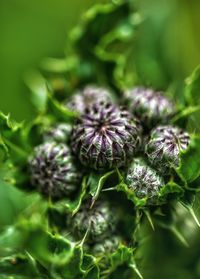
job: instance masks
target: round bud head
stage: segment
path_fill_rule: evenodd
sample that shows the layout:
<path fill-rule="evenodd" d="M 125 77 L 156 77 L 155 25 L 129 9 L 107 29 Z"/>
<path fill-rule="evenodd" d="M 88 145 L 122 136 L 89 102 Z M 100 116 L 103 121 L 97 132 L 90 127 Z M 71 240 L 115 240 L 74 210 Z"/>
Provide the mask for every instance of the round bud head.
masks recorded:
<path fill-rule="evenodd" d="M 61 123 L 57 125 L 48 129 L 44 135 L 44 140 L 45 142 L 50 141 L 54 141 L 60 143 L 67 143 L 69 140 L 71 134 L 72 128 L 73 127 L 69 124 Z"/>
<path fill-rule="evenodd" d="M 94 254 L 96 255 L 105 254 L 103 255 L 110 253 L 108 254 L 115 252 L 117 249 L 121 242 L 121 238 L 117 236 L 111 236 L 107 238 L 102 240 L 101 242 L 95 244 L 92 249 Z"/>
<path fill-rule="evenodd" d="M 79 173 L 73 163 L 72 160 L 69 149 L 65 144 L 60 144 L 53 142 L 47 142 L 36 147 L 32 156 L 29 161 L 30 173 L 32 185 L 35 187 L 37 187 L 39 192 L 46 196 L 50 196 L 54 198 L 64 198 L 76 189 L 81 178 Z"/>
<path fill-rule="evenodd" d="M 73 130 L 72 135 L 72 149 L 75 154 L 77 154 L 82 164 L 97 170 L 107 170 L 112 168 L 126 166 L 127 164 L 133 157 L 138 148 L 140 141 L 141 128 L 137 120 L 133 118 L 129 112 L 109 103 L 98 103 L 89 108 L 87 112 L 80 118 Z"/>
<path fill-rule="evenodd" d="M 175 108 L 172 102 L 165 97 L 162 92 L 156 92 L 151 89 L 147 89 L 140 87 L 129 90 L 128 89 L 125 93 L 125 97 L 128 105 L 130 109 L 141 121 L 143 125 L 147 128 L 151 128 L 155 126 L 157 124 L 164 124 L 168 122 L 169 120 L 173 115 L 175 111 Z"/>
<path fill-rule="evenodd" d="M 83 114 L 88 107 L 97 102 L 102 102 L 100 101 L 108 102 L 112 101 L 111 93 L 106 89 L 104 88 L 92 86 L 86 86 L 83 90 L 78 92 L 74 95 L 72 96 L 70 100 L 66 102 L 66 106 L 71 110 L 79 112 L 81 114 Z"/>
<path fill-rule="evenodd" d="M 168 172 L 170 167 L 174 166 L 178 167 L 180 159 L 180 155 L 181 151 L 186 150 L 189 144 L 190 140 L 189 134 L 180 128 L 171 126 L 159 126 L 152 131 L 150 136 L 150 140 L 146 146 L 146 153 L 148 157 L 150 163 L 158 170 L 162 172 Z"/>
<path fill-rule="evenodd" d="M 135 159 L 132 164 L 128 171 L 126 178 L 126 182 L 129 188 L 133 190 L 137 198 L 147 198 L 148 205 L 149 204 L 154 204 L 158 198 L 158 194 L 160 189 L 165 185 L 163 178 L 159 176 L 155 170 L 150 167 L 141 159 Z"/>
<path fill-rule="evenodd" d="M 95 241 L 102 239 L 108 234 L 112 233 L 116 224 L 116 220 L 115 217 L 107 203 L 103 202 L 99 203 L 97 202 L 91 210 L 88 204 L 82 207 L 80 211 L 75 215 L 72 221 L 72 227 L 75 234 L 79 237 L 83 237 L 85 233 L 89 230 L 89 239 L 92 240 L 97 240 Z"/>

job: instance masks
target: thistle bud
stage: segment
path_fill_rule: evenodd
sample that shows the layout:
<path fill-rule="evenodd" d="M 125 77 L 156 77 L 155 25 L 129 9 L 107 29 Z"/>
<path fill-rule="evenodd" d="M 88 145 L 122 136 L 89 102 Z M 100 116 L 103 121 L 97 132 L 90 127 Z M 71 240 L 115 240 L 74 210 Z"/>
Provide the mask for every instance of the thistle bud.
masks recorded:
<path fill-rule="evenodd" d="M 44 136 L 44 142 L 50 141 L 54 141 L 60 143 L 67 143 L 69 140 L 71 134 L 72 128 L 71 124 L 61 123 L 57 125 L 48 129 L 45 133 Z"/>
<path fill-rule="evenodd" d="M 169 168 L 173 166 L 178 167 L 180 160 L 180 155 L 181 151 L 186 150 L 189 144 L 190 140 L 189 134 L 180 128 L 171 126 L 159 126 L 152 131 L 150 136 L 150 140 L 146 146 L 146 153 L 148 157 L 150 163 L 158 170 L 162 172 L 166 172 Z"/>
<path fill-rule="evenodd" d="M 102 102 L 100 101 L 108 102 L 112 101 L 111 93 L 106 89 L 104 88 L 92 86 L 86 86 L 83 90 L 78 92 L 72 96 L 70 100 L 67 100 L 66 105 L 70 110 L 76 111 L 80 113 L 81 114 L 83 114 L 88 107 L 97 102 Z"/>
<path fill-rule="evenodd" d="M 99 240 L 103 239 L 106 235 L 112 233 L 114 229 L 116 224 L 116 220 L 114 215 L 111 210 L 111 209 L 106 202 L 97 203 L 99 202 L 97 202 L 94 207 L 90 209 L 88 204 L 84 205 L 80 211 L 75 215 L 72 221 L 72 227 L 75 234 L 79 237 L 83 237 L 87 230 L 89 229 L 89 236 L 90 240 Z"/>
<path fill-rule="evenodd" d="M 48 142 L 35 147 L 34 153 L 31 157 L 29 161 L 30 174 L 31 180 L 32 185 L 37 188 L 39 192 L 46 196 L 50 196 L 54 198 L 64 198 L 73 192 L 77 187 L 80 182 L 80 174 L 77 170 L 73 163 L 68 147 L 64 144 L 60 144 L 53 142 Z"/>
<path fill-rule="evenodd" d="M 92 250 L 95 255 L 105 254 L 109 254 L 114 252 L 118 248 L 119 244 L 120 246 L 121 238 L 117 236 L 111 236 L 94 245 Z"/>
<path fill-rule="evenodd" d="M 98 170 L 108 169 L 125 166 L 133 157 L 138 148 L 140 141 L 141 127 L 137 120 L 131 116 L 131 114 L 127 111 L 109 103 L 99 103 L 93 105 L 79 120 L 72 133 L 72 149 L 75 155 L 76 153 L 80 161 L 85 166 Z"/>
<path fill-rule="evenodd" d="M 150 167 L 141 159 L 135 159 L 132 164 L 128 171 L 126 178 L 126 182 L 129 188 L 133 190 L 137 198 L 146 198 L 148 204 L 153 204 L 157 202 L 159 190 L 165 185 L 163 178 L 159 176 L 155 170 Z"/>
<path fill-rule="evenodd" d="M 125 98 L 130 109 L 141 121 L 143 125 L 147 128 L 151 128 L 155 126 L 157 124 L 164 124 L 168 122 L 169 120 L 173 115 L 175 111 L 175 108 L 172 102 L 165 97 L 162 92 L 156 92 L 151 89 L 147 89 L 140 87 L 131 90 L 127 90 L 124 94 L 125 94 Z"/>

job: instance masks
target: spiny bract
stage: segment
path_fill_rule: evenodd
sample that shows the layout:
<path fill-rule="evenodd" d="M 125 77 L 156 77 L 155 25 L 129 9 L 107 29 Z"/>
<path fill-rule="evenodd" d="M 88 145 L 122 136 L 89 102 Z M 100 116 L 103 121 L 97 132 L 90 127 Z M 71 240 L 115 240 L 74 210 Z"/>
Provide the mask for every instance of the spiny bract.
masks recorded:
<path fill-rule="evenodd" d="M 137 88 L 130 89 L 126 91 L 124 93 L 127 104 L 130 109 L 141 121 L 144 126 L 148 128 L 152 128 L 153 127 L 157 124 L 163 124 L 167 123 L 174 113 L 175 109 L 173 103 L 164 96 L 163 96 L 162 92 L 155 92 L 154 90 L 141 87 L 135 87 Z"/>
<path fill-rule="evenodd" d="M 114 215 L 111 210 L 110 206 L 105 202 L 97 202 L 92 209 L 90 209 L 89 204 L 85 204 L 80 210 L 74 217 L 71 221 L 71 225 L 73 229 L 73 232 L 79 237 L 83 237 L 85 233 L 89 230 L 89 236 L 90 240 L 93 239 L 97 241 L 104 239 L 107 235 L 110 235 L 113 231 L 115 227 L 116 223 L 116 219 Z"/>
<path fill-rule="evenodd" d="M 108 169 L 125 166 L 133 157 L 138 148 L 140 141 L 141 127 L 137 120 L 131 116 L 131 114 L 127 111 L 109 103 L 99 103 L 93 105 L 79 120 L 73 130 L 71 141 L 74 154 L 77 154 L 81 163 L 86 166 L 90 167 L 97 170 Z"/>
<path fill-rule="evenodd" d="M 45 132 L 44 137 L 44 142 L 50 141 L 61 142 L 59 143 L 64 143 L 68 142 L 71 134 L 72 128 L 73 127 L 69 124 L 64 123 L 60 123 L 53 127 L 51 127 Z"/>
<path fill-rule="evenodd" d="M 165 185 L 163 178 L 158 175 L 156 171 L 147 165 L 142 159 L 139 158 L 134 160 L 132 164 L 128 170 L 126 178 L 126 182 L 129 188 L 133 190 L 135 194 L 138 198 L 146 198 L 148 203 L 149 204 L 153 204 L 157 202 L 159 190 Z"/>
<path fill-rule="evenodd" d="M 162 172 L 166 172 L 166 170 L 173 166 L 178 167 L 180 159 L 180 155 L 181 151 L 186 150 L 190 142 L 190 138 L 189 134 L 182 129 L 177 127 L 169 126 L 160 126 L 156 128 L 151 132 L 150 139 L 146 147 L 146 153 L 148 157 L 150 163 L 158 170 Z"/>
<path fill-rule="evenodd" d="M 97 102 L 102 102 L 100 101 L 108 102 L 112 101 L 112 97 L 110 92 L 106 89 L 102 87 L 92 86 L 87 86 L 81 91 L 79 91 L 71 97 L 71 99 L 66 101 L 66 106 L 71 110 L 79 112 L 81 114 L 83 114 L 88 107 Z"/>
<path fill-rule="evenodd" d="M 69 148 L 64 144 L 59 144 L 55 142 L 48 142 L 38 146 L 34 149 L 34 153 L 29 160 L 29 164 L 31 180 L 32 185 L 37 188 L 39 192 L 46 196 L 50 196 L 54 198 L 64 198 L 67 196 L 77 188 L 80 181 L 80 172 L 77 171 L 73 163 Z"/>

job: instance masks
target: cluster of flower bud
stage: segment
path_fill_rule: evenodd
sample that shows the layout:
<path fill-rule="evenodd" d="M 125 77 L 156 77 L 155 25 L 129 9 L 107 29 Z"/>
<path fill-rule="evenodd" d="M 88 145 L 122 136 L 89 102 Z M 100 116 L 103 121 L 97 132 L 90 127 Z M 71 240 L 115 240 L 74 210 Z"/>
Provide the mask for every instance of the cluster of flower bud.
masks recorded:
<path fill-rule="evenodd" d="M 117 105 L 109 91 L 102 88 L 88 86 L 71 97 L 66 104 L 68 108 L 79 113 L 74 125 L 67 123 L 58 123 L 44 131 L 43 142 L 35 148 L 29 159 L 30 180 L 33 186 L 44 196 L 59 199 L 70 198 L 72 194 L 80 190 L 83 171 L 105 172 L 111 169 L 121 168 L 124 175 L 124 181 L 129 189 L 134 195 L 136 199 L 144 199 L 146 206 L 159 205 L 160 192 L 166 183 L 166 177 L 174 168 L 179 166 L 181 152 L 187 149 L 190 141 L 189 134 L 181 129 L 170 124 L 170 119 L 175 113 L 175 106 L 162 93 L 140 87 L 125 91 L 123 102 L 126 106 Z M 87 241 L 85 245 L 95 255 L 101 255 L 114 252 L 124 240 L 117 229 L 119 220 L 110 204 L 100 198 L 91 209 L 91 199 L 85 201 L 76 214 L 67 220 L 67 227 L 75 239 L 80 240 L 85 238 Z"/>

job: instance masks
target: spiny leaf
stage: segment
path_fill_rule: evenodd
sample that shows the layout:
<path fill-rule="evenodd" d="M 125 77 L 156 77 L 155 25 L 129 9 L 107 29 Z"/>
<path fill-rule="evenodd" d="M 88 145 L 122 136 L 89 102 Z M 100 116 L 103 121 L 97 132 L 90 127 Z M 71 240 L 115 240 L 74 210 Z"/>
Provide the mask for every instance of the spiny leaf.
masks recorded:
<path fill-rule="evenodd" d="M 173 181 L 170 181 L 160 189 L 159 194 L 161 200 L 166 201 L 166 200 L 169 196 L 170 195 L 174 197 L 174 199 L 176 199 L 182 197 L 184 193 L 184 191 L 183 187 L 182 187 Z"/>
<path fill-rule="evenodd" d="M 195 198 L 195 194 L 191 192 L 187 191 L 189 192 L 186 192 L 183 199 L 181 199 L 180 204 L 186 208 L 189 212 L 196 223 L 200 228 L 200 223 L 195 213 L 193 208 L 194 206 Z"/>
<path fill-rule="evenodd" d="M 191 138 L 189 146 L 187 149 L 187 150 L 181 152 L 180 159 L 180 165 L 176 170 L 177 173 L 184 182 L 189 183 L 193 182 L 193 181 L 199 177 L 200 173 L 200 135 L 191 135 Z"/>
<path fill-rule="evenodd" d="M 175 226 L 170 226 L 169 229 L 176 237 L 184 246 L 188 248 L 189 246 L 188 242 L 187 241 L 184 237 L 178 230 Z"/>
<path fill-rule="evenodd" d="M 24 140 L 23 135 L 24 123 L 20 122 L 21 123 L 18 123 L 11 119 L 10 115 L 4 115 L 1 111 L 0 114 L 0 140 L 1 156 L 3 160 L 7 159 L 10 156 L 13 161 L 17 162 L 19 159 L 19 161 L 23 161 L 27 159 L 28 154 L 25 148 L 24 147 Z"/>
<path fill-rule="evenodd" d="M 92 208 L 94 204 L 96 200 L 97 200 L 102 188 L 104 185 L 106 181 L 111 175 L 115 173 L 115 170 L 108 172 L 107 173 L 103 175 L 99 174 L 94 174 L 94 173 L 90 175 L 88 183 L 90 187 L 90 193 L 92 196 L 92 201 L 91 206 Z"/>
<path fill-rule="evenodd" d="M 200 66 L 198 66 L 193 72 L 186 80 L 186 84 L 184 94 L 187 101 L 189 105 L 194 105 L 198 103 L 199 94 L 200 82 Z"/>
<path fill-rule="evenodd" d="M 154 224 L 151 216 L 149 211 L 147 210 L 143 210 L 143 211 L 145 214 L 147 218 L 147 220 L 148 220 L 150 225 L 153 230 L 155 230 Z"/>
<path fill-rule="evenodd" d="M 187 207 L 187 208 L 189 211 L 194 220 L 198 226 L 199 227 L 200 227 L 200 223 L 195 213 L 193 208 L 191 207 Z"/>
<path fill-rule="evenodd" d="M 47 110 L 46 112 L 51 115 L 52 114 L 57 120 L 58 121 L 65 121 L 69 123 L 76 119 L 78 116 L 79 115 L 75 112 L 71 111 L 65 107 L 56 100 L 49 94 L 48 94 L 46 110 Z"/>
<path fill-rule="evenodd" d="M 83 198 L 85 197 L 88 185 L 87 181 L 87 177 L 86 176 L 83 178 L 81 190 L 78 198 L 77 199 L 76 204 L 74 204 L 73 208 L 74 206 L 74 208 L 72 212 L 72 215 L 75 215 L 78 211 L 82 203 Z"/>
<path fill-rule="evenodd" d="M 133 190 L 128 187 L 124 182 L 122 182 L 116 186 L 116 190 L 119 191 L 121 191 L 125 193 L 128 199 L 134 203 L 137 207 L 143 207 L 146 205 L 146 201 L 147 199 L 146 198 L 140 199 L 137 198 Z"/>
<path fill-rule="evenodd" d="M 143 279 L 143 277 L 138 268 L 135 262 L 136 261 L 131 260 L 133 261 L 129 264 L 127 265 L 131 268 L 132 268 L 137 275 L 140 279 Z"/>
<path fill-rule="evenodd" d="M 173 117 L 171 121 L 175 124 L 179 122 L 180 120 L 187 119 L 193 114 L 199 111 L 200 111 L 200 106 L 191 106 L 187 107 L 183 109 L 181 109 L 181 110 L 178 114 Z"/>
<path fill-rule="evenodd" d="M 39 271 L 37 267 L 36 261 L 27 254 L 26 255 L 20 254 L 16 254 L 18 255 L 13 255 L 9 257 L 5 257 L 0 259 L 0 274 L 3 274 L 7 276 L 13 276 L 12 278 L 16 278 L 15 276 L 24 276 L 20 278 L 41 278 L 40 275 Z"/>

